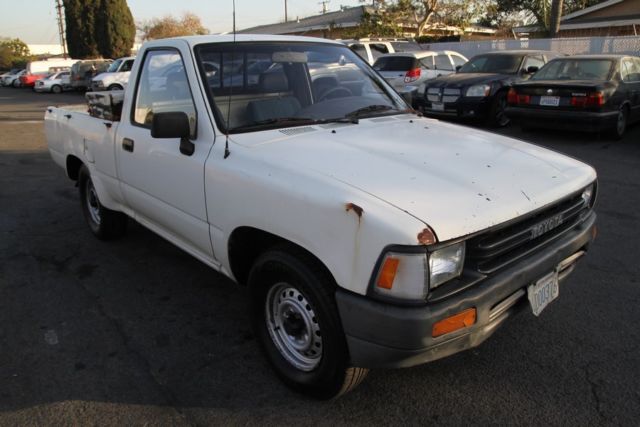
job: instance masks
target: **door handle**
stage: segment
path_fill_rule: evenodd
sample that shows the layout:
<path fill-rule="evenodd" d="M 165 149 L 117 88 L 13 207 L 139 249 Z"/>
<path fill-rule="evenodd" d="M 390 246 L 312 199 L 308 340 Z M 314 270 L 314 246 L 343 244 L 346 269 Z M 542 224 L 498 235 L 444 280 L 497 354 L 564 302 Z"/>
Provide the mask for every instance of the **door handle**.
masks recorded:
<path fill-rule="evenodd" d="M 122 142 L 122 148 L 126 151 L 133 152 L 134 150 L 134 141 L 128 138 L 124 138 Z"/>

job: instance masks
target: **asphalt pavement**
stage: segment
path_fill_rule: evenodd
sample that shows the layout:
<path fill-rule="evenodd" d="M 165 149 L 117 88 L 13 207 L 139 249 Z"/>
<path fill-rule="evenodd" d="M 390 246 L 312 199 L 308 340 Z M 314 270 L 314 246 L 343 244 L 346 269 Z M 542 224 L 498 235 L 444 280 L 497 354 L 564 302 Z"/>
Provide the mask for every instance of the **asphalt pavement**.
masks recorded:
<path fill-rule="evenodd" d="M 93 239 L 82 217 L 77 188 L 51 160 L 46 150 L 42 118 L 45 106 L 84 102 L 76 92 L 60 95 L 37 94 L 25 89 L 0 88 L 0 425 L 341 425 L 346 424 L 385 425 L 637 425 L 640 418 L 640 296 L 639 280 L 640 126 L 633 127 L 623 141 L 610 141 L 591 134 L 541 131 L 524 133 L 515 127 L 500 131 L 570 155 L 592 164 L 599 172 L 598 236 L 588 255 L 561 288 L 559 297 L 537 318 L 528 312 L 514 317 L 481 347 L 413 369 L 373 371 L 359 388 L 335 401 L 320 402 L 304 398 L 286 388 L 276 377 L 259 350 L 249 326 L 246 310 L 247 291 L 132 221 L 126 238 L 106 243 Z"/>

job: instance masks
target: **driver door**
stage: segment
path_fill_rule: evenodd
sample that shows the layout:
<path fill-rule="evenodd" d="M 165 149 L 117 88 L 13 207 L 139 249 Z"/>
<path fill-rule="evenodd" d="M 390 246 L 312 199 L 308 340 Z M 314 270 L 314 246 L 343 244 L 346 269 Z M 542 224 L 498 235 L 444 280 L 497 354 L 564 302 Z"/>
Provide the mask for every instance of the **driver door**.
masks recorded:
<path fill-rule="evenodd" d="M 205 117 L 198 117 L 198 111 L 206 111 L 202 97 L 193 97 L 191 88 L 196 88 L 197 75 L 189 55 L 182 55 L 177 48 L 161 48 L 147 51 L 138 69 L 134 68 L 136 86 L 128 89 L 129 111 L 124 111 L 116 140 L 116 153 L 123 195 L 137 220 L 202 260 L 212 261 L 213 257 L 205 204 L 204 165 L 214 141 L 213 128 Z M 179 149 L 180 139 L 156 139 L 151 136 L 151 127 L 154 114 L 161 112 L 185 112 L 189 118 L 191 133 L 190 140 L 195 144 L 195 151 L 192 155 L 182 154 Z"/>

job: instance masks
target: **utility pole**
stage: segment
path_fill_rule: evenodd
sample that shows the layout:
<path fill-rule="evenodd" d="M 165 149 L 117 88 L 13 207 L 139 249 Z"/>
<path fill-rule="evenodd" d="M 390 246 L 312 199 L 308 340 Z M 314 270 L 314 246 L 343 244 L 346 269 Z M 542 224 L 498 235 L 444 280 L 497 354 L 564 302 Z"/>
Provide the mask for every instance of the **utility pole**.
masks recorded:
<path fill-rule="evenodd" d="M 62 12 L 63 5 L 62 4 L 62 0 L 55 0 L 57 12 L 58 29 L 59 33 L 60 43 L 62 47 L 64 59 L 67 59 L 66 39 L 64 29 L 64 24 Z"/>
<path fill-rule="evenodd" d="M 322 14 L 326 14 L 328 10 L 327 4 L 331 2 L 331 0 L 326 0 L 319 2 L 320 3 L 317 3 L 322 5 Z"/>
<path fill-rule="evenodd" d="M 287 4 L 287 0 L 284 0 L 284 8 L 285 22 L 288 22 Z"/>

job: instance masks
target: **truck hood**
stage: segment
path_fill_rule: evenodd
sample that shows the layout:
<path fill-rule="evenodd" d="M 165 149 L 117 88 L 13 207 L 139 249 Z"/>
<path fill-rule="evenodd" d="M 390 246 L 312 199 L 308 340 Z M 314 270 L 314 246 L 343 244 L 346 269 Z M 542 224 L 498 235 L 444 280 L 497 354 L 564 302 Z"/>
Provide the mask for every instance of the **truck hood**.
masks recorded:
<path fill-rule="evenodd" d="M 574 159 L 540 147 L 491 133 L 411 115 L 401 115 L 362 120 L 357 124 L 304 127 L 234 135 L 233 142 L 255 149 L 266 160 L 279 164 L 285 163 L 303 173 L 313 171 L 358 189 L 412 215 L 430 226 L 440 241 L 461 237 L 493 226 L 540 208 L 581 189 L 596 179 L 595 171 L 589 166 Z"/>

